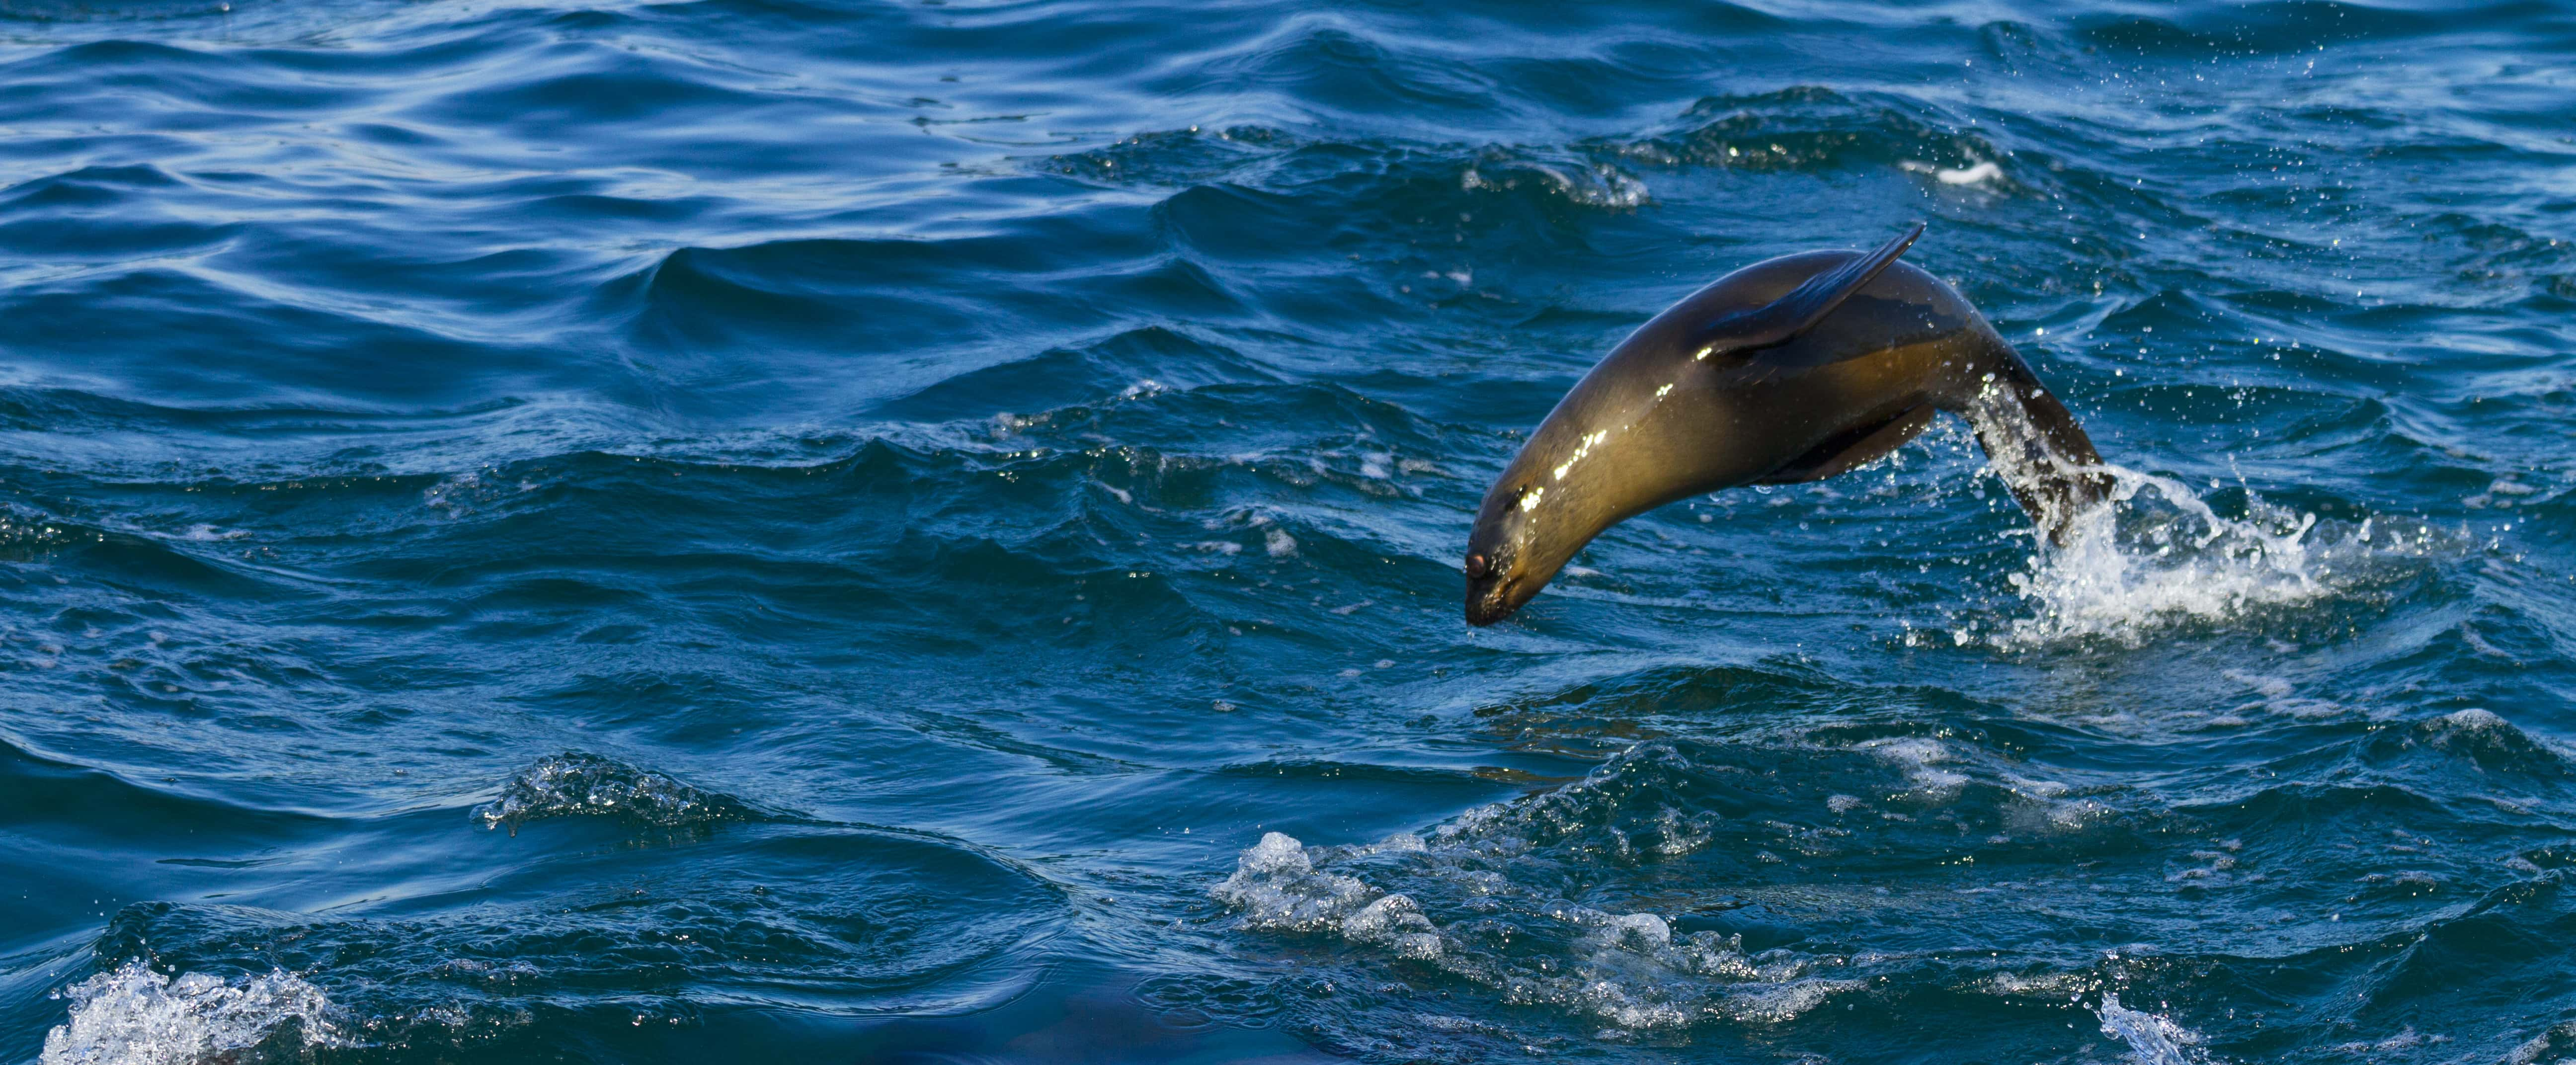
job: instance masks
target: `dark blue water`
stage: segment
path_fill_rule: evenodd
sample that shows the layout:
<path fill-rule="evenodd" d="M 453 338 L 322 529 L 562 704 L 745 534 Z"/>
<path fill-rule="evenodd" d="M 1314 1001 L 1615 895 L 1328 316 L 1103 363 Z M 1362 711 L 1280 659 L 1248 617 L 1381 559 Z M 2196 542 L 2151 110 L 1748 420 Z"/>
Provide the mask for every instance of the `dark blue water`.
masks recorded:
<path fill-rule="evenodd" d="M 2546 1062 L 2576 1053 L 2576 239 L 2576 14 L 2560 4 L 1289 4 L 4 0 L 0 53 L 0 1059 L 50 1062 L 1051 1061 Z M 1907 258 L 1960 286 L 2068 401 L 2118 468 L 2122 497 L 2070 550 L 2045 552 L 1959 425 L 1837 481 L 1689 500 L 1613 530 L 1512 624 L 1469 630 L 1456 566 L 1475 505 L 1524 432 L 1627 329 L 1722 272 L 1785 251 L 1873 246 L 1917 218 L 1931 228 Z"/>

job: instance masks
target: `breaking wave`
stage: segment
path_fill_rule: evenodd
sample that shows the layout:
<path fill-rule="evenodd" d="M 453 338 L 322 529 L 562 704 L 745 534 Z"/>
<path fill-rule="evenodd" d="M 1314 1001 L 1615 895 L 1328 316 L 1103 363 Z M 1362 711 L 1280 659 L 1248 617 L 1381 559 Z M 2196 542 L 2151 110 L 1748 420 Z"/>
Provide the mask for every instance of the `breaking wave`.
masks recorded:
<path fill-rule="evenodd" d="M 333 1020 L 334 1006 L 319 988 L 284 970 L 227 980 L 198 972 L 167 977 L 131 960 L 112 971 L 98 973 L 59 994 L 71 1002 L 69 1021 L 46 1034 L 40 1065 L 187 1065 L 210 1060 L 235 1061 L 233 1056 L 271 1043 L 308 1049 L 347 1044 L 347 1038 Z"/>
<path fill-rule="evenodd" d="M 680 827 L 756 818 L 756 812 L 731 797 L 694 788 L 662 774 L 584 752 L 570 751 L 542 758 L 514 776 L 502 788 L 499 797 L 474 812 L 486 829 L 507 828 L 513 835 L 527 822 L 555 817 L 606 816 L 658 827 Z"/>

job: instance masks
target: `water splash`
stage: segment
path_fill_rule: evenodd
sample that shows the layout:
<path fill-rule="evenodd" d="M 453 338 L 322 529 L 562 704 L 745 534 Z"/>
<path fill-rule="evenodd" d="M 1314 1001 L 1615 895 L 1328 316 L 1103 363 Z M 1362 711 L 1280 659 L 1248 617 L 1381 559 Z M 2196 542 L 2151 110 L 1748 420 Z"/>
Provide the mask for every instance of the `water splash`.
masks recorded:
<path fill-rule="evenodd" d="M 2259 607 L 2298 604 L 2331 594 L 2342 546 L 2311 538 L 2318 525 L 2314 514 L 2292 514 L 2254 500 L 2251 515 L 2241 520 L 2221 515 L 2179 481 L 2112 465 L 2101 466 L 2114 484 L 2107 502 L 2074 516 L 2067 544 L 2035 554 L 2028 570 L 2008 578 L 2018 594 L 2037 608 L 2032 616 L 2013 620 L 1990 638 L 1997 647 L 2016 648 L 2086 637 L 2105 637 L 2135 647 L 2156 626 L 2184 619 L 2229 620 Z"/>
<path fill-rule="evenodd" d="M 611 816 L 662 827 L 678 827 L 753 817 L 753 812 L 731 797 L 694 788 L 661 774 L 584 752 L 570 751 L 542 758 L 510 779 L 496 800 L 477 809 L 475 815 L 487 829 L 506 828 L 514 835 L 525 822 L 554 817 L 577 816 Z"/>
<path fill-rule="evenodd" d="M 2156 627 L 2184 620 L 2223 621 L 2242 618 L 2255 609 L 2308 602 L 2333 593 L 2338 569 L 2368 551 L 2369 523 L 2364 523 L 2348 544 L 2310 537 L 2319 529 L 2317 516 L 2272 506 L 2249 493 L 2245 518 L 2227 518 L 2180 481 L 2107 463 L 2071 460 L 2006 386 L 1995 382 L 1978 395 L 1969 418 L 1988 455 L 1988 467 L 2033 514 L 2039 546 L 2024 571 L 2008 578 L 2014 590 L 2037 610 L 1981 635 L 1997 648 L 2013 649 L 2086 638 L 2105 638 L 2135 647 Z M 1978 626 L 1971 624 L 1951 632 L 1962 646 L 1979 640 Z"/>
<path fill-rule="evenodd" d="M 306 1049 L 347 1044 L 329 1016 L 334 1007 L 320 989 L 284 970 L 228 981 L 196 972 L 168 978 L 138 962 L 128 962 L 111 972 L 99 973 L 61 993 L 72 1001 L 70 1019 L 47 1034 L 40 1059 L 41 1065 L 180 1065 L 211 1059 L 235 1060 L 233 1056 L 276 1038 L 293 1040 Z"/>
<path fill-rule="evenodd" d="M 1997 180 L 2003 177 L 2003 170 L 1993 161 L 1977 161 L 1970 165 L 1957 168 L 1942 168 L 1915 160 L 1903 160 L 1897 165 L 1905 172 L 1930 175 L 1943 184 L 1952 186 L 1973 185 Z"/>
<path fill-rule="evenodd" d="M 2199 1034 L 2163 1016 L 2123 1007 L 2115 993 L 2106 993 L 2098 1011 L 2102 1034 L 2120 1039 L 2130 1047 L 2133 1057 L 2144 1065 L 2198 1065 L 2203 1059 L 2194 1048 L 2203 1040 Z"/>

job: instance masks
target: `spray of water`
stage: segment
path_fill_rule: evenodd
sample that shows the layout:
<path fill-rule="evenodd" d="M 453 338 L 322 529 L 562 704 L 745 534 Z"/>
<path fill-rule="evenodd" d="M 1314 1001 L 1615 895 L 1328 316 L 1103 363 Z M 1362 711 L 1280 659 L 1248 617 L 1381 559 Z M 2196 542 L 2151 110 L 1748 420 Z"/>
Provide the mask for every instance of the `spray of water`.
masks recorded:
<path fill-rule="evenodd" d="M 2053 454 L 2017 404 L 1985 403 L 1976 414 L 1981 434 L 1992 433 L 2004 446 L 1991 448 L 1990 469 L 2021 497 L 2046 502 L 2097 494 L 2065 514 L 2045 505 L 2037 525 L 2060 536 L 2041 535 L 2024 571 L 2008 579 L 2031 613 L 1996 626 L 1953 629 L 1958 643 L 1984 642 L 2015 649 L 2082 639 L 2103 639 L 2137 647 L 2159 628 L 2190 621 L 2223 622 L 2332 595 L 2374 550 L 2369 521 L 2354 529 L 2321 530 L 2316 515 L 2274 507 L 2251 495 L 2244 518 L 2223 516 L 2181 481 L 2110 464 L 2077 468 Z M 2079 481 L 2097 491 L 2069 494 L 2063 486 Z"/>
<path fill-rule="evenodd" d="M 1989 637 L 1999 646 L 2021 647 L 2087 637 L 2105 638 L 2135 646 L 2158 626 L 2181 621 L 2235 619 L 2261 607 L 2297 604 L 2330 594 L 2340 547 L 2311 540 L 2318 524 L 2314 514 L 2291 514 L 2256 503 L 2245 520 L 2222 516 L 2180 481 L 2115 466 L 2103 466 L 2113 485 L 2106 501 L 2075 516 L 2064 546 L 2043 545 L 2024 572 L 2009 577 L 2014 590 L 2034 609 L 2031 615 L 2012 620 Z"/>
<path fill-rule="evenodd" d="M 2133 1059 L 2141 1065 L 2199 1065 L 2204 1059 L 2195 1049 L 2202 1040 L 2199 1034 L 2177 1024 L 2165 1016 L 2124 1007 L 2116 994 L 2106 994 L 2097 1011 L 2104 1036 L 2118 1038 L 2128 1045 Z"/>
<path fill-rule="evenodd" d="M 346 1043 L 339 1028 L 331 1021 L 332 1005 L 317 987 L 285 971 L 227 980 L 193 972 L 170 979 L 135 961 L 96 975 L 61 993 L 72 1002 L 68 1021 L 48 1032 L 40 1058 L 41 1065 L 182 1065 L 212 1061 L 236 1062 L 257 1048 L 284 1037 L 288 1052 L 298 1045 L 305 1051 Z M 292 1027 L 293 1036 L 283 1037 L 279 1029 Z"/>

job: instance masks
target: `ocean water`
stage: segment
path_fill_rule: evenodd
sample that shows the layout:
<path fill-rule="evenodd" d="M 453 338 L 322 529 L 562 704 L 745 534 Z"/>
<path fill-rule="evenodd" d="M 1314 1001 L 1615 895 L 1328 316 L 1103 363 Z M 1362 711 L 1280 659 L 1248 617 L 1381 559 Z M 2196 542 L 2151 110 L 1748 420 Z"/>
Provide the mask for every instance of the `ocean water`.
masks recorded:
<path fill-rule="evenodd" d="M 73 1062 L 2511 1062 L 2576 1059 L 2576 65 L 2576 12 L 2556 3 L 1181 3 L 769 0 L 0 0 L 0 1061 Z M 2070 549 L 2044 551 L 1957 423 L 1837 481 L 1691 499 L 1612 530 L 1511 624 L 1469 630 L 1458 567 L 1472 510 L 1520 437 L 1627 330 L 1719 273 L 1787 251 L 1872 246 L 1918 218 L 1930 229 L 1907 259 L 1957 283 L 2065 397 L 2118 470 L 2119 498 Z"/>

